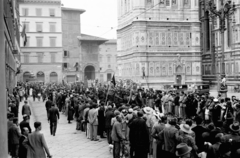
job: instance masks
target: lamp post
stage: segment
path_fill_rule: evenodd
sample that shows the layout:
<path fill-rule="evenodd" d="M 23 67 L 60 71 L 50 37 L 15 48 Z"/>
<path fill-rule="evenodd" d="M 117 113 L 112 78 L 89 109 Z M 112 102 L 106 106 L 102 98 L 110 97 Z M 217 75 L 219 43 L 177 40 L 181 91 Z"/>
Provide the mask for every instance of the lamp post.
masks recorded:
<path fill-rule="evenodd" d="M 220 67 L 220 71 L 221 77 L 225 77 L 225 69 L 224 44 L 224 33 L 226 29 L 225 22 L 225 20 L 229 18 L 234 12 L 236 8 L 234 3 L 231 3 L 231 0 L 228 0 L 224 5 L 224 0 L 221 0 L 221 7 L 218 11 L 216 5 L 215 3 L 214 5 L 214 0 L 210 0 L 209 3 L 209 11 L 211 12 L 212 16 L 214 16 L 219 18 L 219 24 L 220 24 L 219 28 L 221 35 L 221 54 Z M 219 92 L 223 95 L 221 96 L 225 98 L 227 93 L 227 88 L 226 86 L 224 87 L 217 87 L 219 88 Z M 219 86 L 221 85 L 219 84 L 218 84 Z"/>

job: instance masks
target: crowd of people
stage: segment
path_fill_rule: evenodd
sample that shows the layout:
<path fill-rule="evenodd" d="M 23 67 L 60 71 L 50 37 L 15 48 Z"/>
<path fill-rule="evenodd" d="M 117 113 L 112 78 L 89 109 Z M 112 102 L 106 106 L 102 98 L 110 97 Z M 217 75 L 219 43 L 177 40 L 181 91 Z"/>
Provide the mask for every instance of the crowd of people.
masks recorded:
<path fill-rule="evenodd" d="M 87 89 L 82 83 L 69 86 L 62 84 L 51 84 L 45 85 L 36 83 L 31 85 L 25 84 L 20 84 L 9 98 L 9 120 L 15 124 L 13 128 L 17 129 L 18 120 L 16 119 L 21 96 L 35 96 L 43 101 L 47 100 L 45 104 L 47 116 L 50 123 L 50 131 L 53 136 L 57 135 L 57 121 L 60 117 L 59 111 L 67 116 L 67 122 L 71 123 L 76 119 L 76 130 L 80 130 L 86 132 L 86 137 L 92 141 L 99 141 L 99 137 L 103 139 L 106 137 L 109 144 L 109 148 L 112 152 L 114 158 L 118 158 L 122 155 L 132 158 L 146 158 L 149 156 L 156 158 L 164 157 L 173 158 L 240 158 L 240 103 L 236 96 L 229 98 L 221 98 L 221 94 L 216 98 L 212 97 L 209 93 L 199 94 L 193 92 L 175 91 L 177 90 L 163 91 L 150 89 L 127 87 L 111 85 L 98 85 Z M 17 148 L 21 149 L 27 147 L 26 142 L 21 140 L 22 136 L 27 135 L 32 129 L 26 125 L 32 112 L 28 110 L 28 105 L 27 98 L 25 97 L 25 106 L 22 112 L 25 124 L 22 128 L 20 122 L 21 133 L 18 132 L 19 141 L 15 144 L 15 142 L 10 142 L 10 152 L 13 157 L 17 157 Z M 51 157 L 43 136 L 38 134 L 38 138 L 44 142 L 42 147 L 46 152 Z M 37 131 L 41 130 L 41 125 L 38 121 L 35 127 Z M 13 133 L 9 127 L 9 135 Z M 36 134 L 30 138 L 36 138 Z M 29 140 L 28 144 L 34 143 Z"/>

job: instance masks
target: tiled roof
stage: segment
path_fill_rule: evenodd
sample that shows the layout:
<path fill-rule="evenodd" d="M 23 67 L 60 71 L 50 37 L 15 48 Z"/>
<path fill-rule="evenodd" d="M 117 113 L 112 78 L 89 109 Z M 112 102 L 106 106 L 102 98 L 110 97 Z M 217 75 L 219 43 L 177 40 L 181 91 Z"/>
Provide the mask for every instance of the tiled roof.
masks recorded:
<path fill-rule="evenodd" d="M 71 11 L 82 12 L 82 13 L 86 11 L 87 10 L 82 9 L 72 8 L 62 7 L 62 10 L 65 11 Z"/>
<path fill-rule="evenodd" d="M 77 37 L 77 38 L 82 41 L 100 41 L 105 42 L 109 40 L 103 38 L 89 35 L 84 34 L 80 34 L 82 35 Z"/>

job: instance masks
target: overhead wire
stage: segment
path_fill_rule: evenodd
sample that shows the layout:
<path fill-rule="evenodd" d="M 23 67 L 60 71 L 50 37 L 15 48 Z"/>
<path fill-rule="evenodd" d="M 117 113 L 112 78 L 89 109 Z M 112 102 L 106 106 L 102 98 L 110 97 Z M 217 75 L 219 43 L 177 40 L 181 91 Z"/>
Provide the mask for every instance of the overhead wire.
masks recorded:
<path fill-rule="evenodd" d="M 137 17 L 143 14 L 144 13 L 149 12 L 147 11 L 151 10 L 160 4 L 160 2 L 155 5 L 146 10 L 135 16 L 130 20 L 132 20 Z M 110 27 L 112 28 L 101 35 L 99 36 L 102 36 L 106 34 L 116 28 L 117 28 L 118 25 L 114 27 Z"/>

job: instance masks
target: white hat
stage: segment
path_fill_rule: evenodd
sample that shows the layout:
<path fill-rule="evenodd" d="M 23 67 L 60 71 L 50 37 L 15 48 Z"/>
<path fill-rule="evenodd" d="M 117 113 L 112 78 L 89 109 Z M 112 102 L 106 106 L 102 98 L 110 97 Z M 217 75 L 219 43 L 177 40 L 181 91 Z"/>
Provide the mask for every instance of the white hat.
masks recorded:
<path fill-rule="evenodd" d="M 153 113 L 153 109 L 150 107 L 147 107 L 143 108 L 143 111 L 147 114 L 152 114 Z"/>

